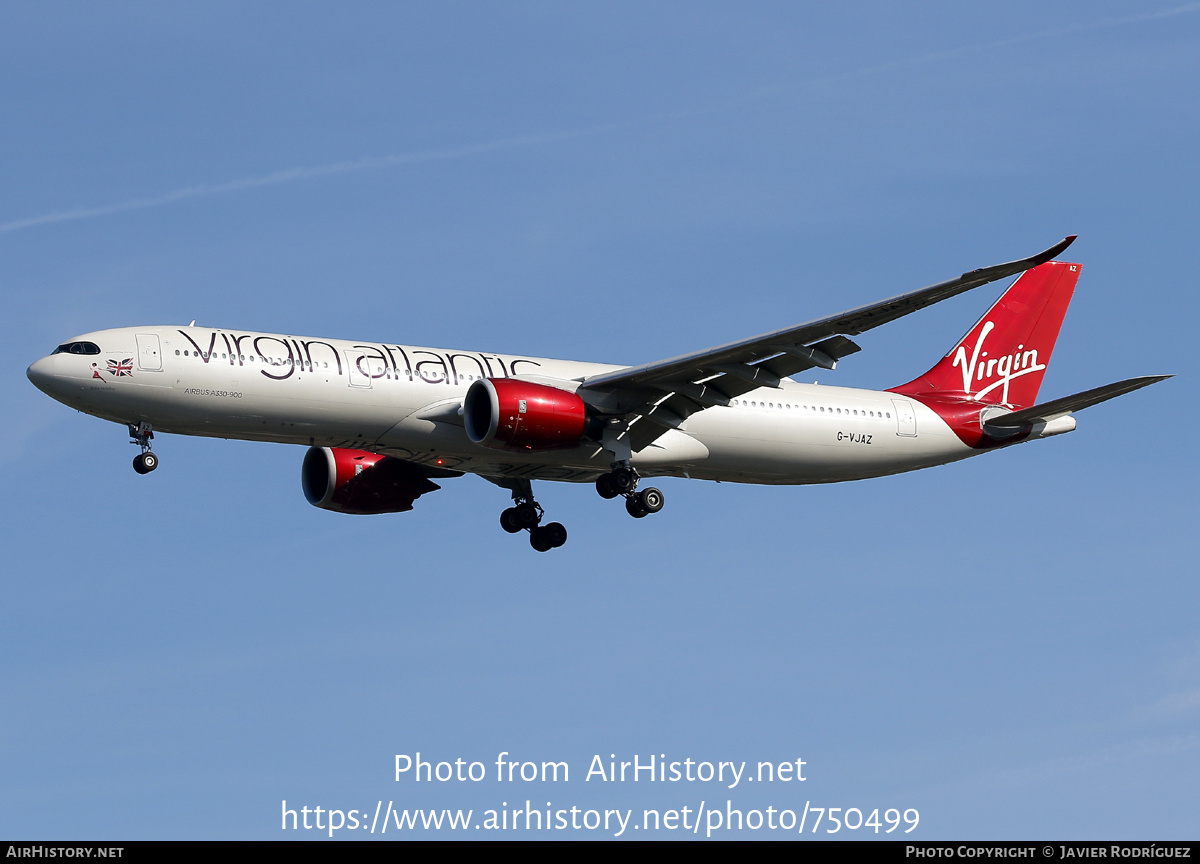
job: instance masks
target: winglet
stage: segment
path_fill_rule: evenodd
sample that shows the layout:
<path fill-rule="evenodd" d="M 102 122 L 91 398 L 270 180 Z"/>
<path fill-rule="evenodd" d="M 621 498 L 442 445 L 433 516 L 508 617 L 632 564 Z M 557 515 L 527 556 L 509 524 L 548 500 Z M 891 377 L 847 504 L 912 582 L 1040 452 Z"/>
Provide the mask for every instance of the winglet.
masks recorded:
<path fill-rule="evenodd" d="M 993 281 L 1000 278 L 1025 271 L 1054 259 L 1065 250 L 1077 239 L 1077 235 L 1069 235 L 1058 243 L 1038 254 L 1025 259 L 985 268 L 980 268 L 963 274 L 963 278 L 977 278 L 982 275 L 988 275 L 987 281 Z M 989 275 L 994 271 L 997 275 Z"/>
<path fill-rule="evenodd" d="M 1076 240 L 1078 235 L 1068 235 L 1064 240 L 1054 246 L 1048 253 L 1051 257 L 1045 260 L 1050 260 L 1066 249 L 1068 247 Z"/>

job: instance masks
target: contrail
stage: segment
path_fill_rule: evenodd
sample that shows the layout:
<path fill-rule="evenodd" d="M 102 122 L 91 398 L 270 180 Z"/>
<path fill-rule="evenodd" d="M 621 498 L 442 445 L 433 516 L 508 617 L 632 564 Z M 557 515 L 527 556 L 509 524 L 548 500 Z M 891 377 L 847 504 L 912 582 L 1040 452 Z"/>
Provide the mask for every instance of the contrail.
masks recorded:
<path fill-rule="evenodd" d="M 1189 13 L 1200 10 L 1200 1 L 1163 10 L 1070 25 L 1007 38 L 990 43 L 947 49 L 907 60 L 902 60 L 876 66 L 839 77 L 853 77 L 860 74 L 872 74 L 912 65 L 918 65 L 967 54 L 1081 32 L 1147 22 Z"/>
<path fill-rule="evenodd" d="M 1189 13 L 1200 11 L 1200 1 L 1158 11 L 1082 23 L 1004 38 L 993 42 L 965 45 L 810 79 L 802 82 L 770 86 L 723 102 L 699 107 L 679 109 L 658 119 L 678 119 L 733 110 L 763 99 L 812 88 L 939 62 L 1005 47 L 1088 31 L 1147 22 Z"/>
<path fill-rule="evenodd" d="M 377 157 L 368 157 L 323 165 L 292 168 L 217 184 L 186 187 L 157 196 L 133 199 L 117 203 L 92 207 L 83 207 L 0 223 L 0 234 L 37 226 L 86 219 L 159 206 L 183 200 L 333 175 L 393 166 L 459 158 L 487 152 L 549 143 L 599 133 L 611 127 L 598 126 L 593 128 L 540 135 L 521 136 L 448 148 L 418 151 Z"/>
<path fill-rule="evenodd" d="M 93 218 L 159 206 L 184 200 L 327 176 L 401 165 L 461 158 L 488 152 L 543 144 L 592 135 L 619 128 L 618 123 L 576 130 L 514 137 L 456 147 L 356 159 L 323 165 L 293 168 L 217 184 L 186 187 L 160 195 L 93 207 L 81 207 L 0 223 L 0 234 L 45 225 Z M 830 83 L 875 75 L 903 68 L 927 64 L 982 51 L 1086 31 L 1146 22 L 1200 11 L 1200 1 L 1162 10 L 1089 22 L 1012 37 L 989 43 L 963 46 L 814 79 L 803 83 L 767 88 L 747 97 L 716 105 L 670 112 L 652 120 L 662 121 L 725 111 L 768 96 Z"/>

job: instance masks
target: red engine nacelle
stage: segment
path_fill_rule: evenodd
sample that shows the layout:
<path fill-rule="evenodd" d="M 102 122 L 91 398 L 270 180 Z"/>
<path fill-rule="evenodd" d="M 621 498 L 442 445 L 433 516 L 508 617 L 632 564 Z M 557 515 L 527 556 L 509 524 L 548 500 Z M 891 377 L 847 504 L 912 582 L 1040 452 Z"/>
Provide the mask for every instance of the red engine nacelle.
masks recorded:
<path fill-rule="evenodd" d="M 302 468 L 302 485 L 305 497 L 314 507 L 352 514 L 376 514 L 409 511 L 418 496 L 441 488 L 429 479 L 429 471 L 407 461 L 364 451 L 338 448 L 312 447 L 307 451 Z M 444 472 L 449 475 L 459 472 Z"/>
<path fill-rule="evenodd" d="M 493 448 L 526 451 L 571 448 L 579 443 L 589 425 L 589 419 L 584 402 L 577 394 L 546 385 L 511 379 L 481 379 L 472 384 L 465 397 L 464 418 L 466 431 L 472 442 Z"/>

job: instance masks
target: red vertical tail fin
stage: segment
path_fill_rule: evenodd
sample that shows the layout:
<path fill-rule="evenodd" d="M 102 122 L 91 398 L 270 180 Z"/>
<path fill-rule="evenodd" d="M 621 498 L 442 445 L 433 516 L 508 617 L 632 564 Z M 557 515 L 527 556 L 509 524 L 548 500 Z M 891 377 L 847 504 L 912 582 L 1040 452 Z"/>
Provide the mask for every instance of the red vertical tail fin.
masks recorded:
<path fill-rule="evenodd" d="M 895 392 L 911 396 L 933 396 L 1023 407 L 1033 406 L 1080 272 L 1080 264 L 1051 261 L 1033 268 L 1022 274 L 954 348 L 927 373 L 908 383 L 891 389 Z"/>

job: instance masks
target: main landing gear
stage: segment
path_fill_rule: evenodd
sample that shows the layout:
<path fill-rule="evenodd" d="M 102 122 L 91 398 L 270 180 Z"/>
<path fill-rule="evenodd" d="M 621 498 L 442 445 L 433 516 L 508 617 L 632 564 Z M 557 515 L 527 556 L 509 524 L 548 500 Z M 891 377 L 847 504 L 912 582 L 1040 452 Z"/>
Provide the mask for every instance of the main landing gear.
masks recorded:
<path fill-rule="evenodd" d="M 561 523 L 553 522 L 543 526 L 540 523 L 544 514 L 543 508 L 534 500 L 530 482 L 527 480 L 517 481 L 513 488 L 512 495 L 515 504 L 501 513 L 500 522 L 503 529 L 509 533 L 517 533 L 523 530 L 528 530 L 530 535 L 530 544 L 536 551 L 545 552 L 563 545 L 567 538 L 567 531 Z"/>
<path fill-rule="evenodd" d="M 603 498 L 610 500 L 622 494 L 626 499 L 626 508 L 628 513 L 635 518 L 642 518 L 652 513 L 657 513 L 664 505 L 664 494 L 656 487 L 649 487 L 637 492 L 639 477 L 635 469 L 626 463 L 616 463 L 611 471 L 598 477 L 596 481 L 597 492 Z"/>
<path fill-rule="evenodd" d="M 141 450 L 140 454 L 133 459 L 133 469 L 139 474 L 147 474 L 153 471 L 158 467 L 159 461 L 156 455 L 152 452 L 150 443 L 153 438 L 152 425 L 146 422 L 142 422 L 136 426 L 130 424 L 128 428 L 132 443 L 137 444 Z"/>

